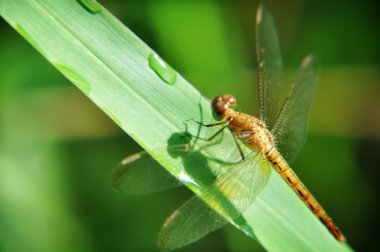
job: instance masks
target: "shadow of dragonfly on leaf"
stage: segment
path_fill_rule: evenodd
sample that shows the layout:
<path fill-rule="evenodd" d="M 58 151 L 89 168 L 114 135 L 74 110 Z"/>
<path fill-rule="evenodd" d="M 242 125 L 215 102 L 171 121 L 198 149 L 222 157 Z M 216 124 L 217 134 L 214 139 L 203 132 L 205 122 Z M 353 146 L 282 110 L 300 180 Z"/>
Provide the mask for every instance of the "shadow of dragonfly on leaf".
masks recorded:
<path fill-rule="evenodd" d="M 184 169 L 177 174 L 178 179 L 160 165 L 154 158 L 144 151 L 129 156 L 120 163 L 112 174 L 112 185 L 118 191 L 129 194 L 143 194 L 156 192 L 181 186 L 180 180 L 189 187 L 197 191 L 197 195 L 187 201 L 167 218 L 158 236 L 158 245 L 160 249 L 167 251 L 182 247 L 198 240 L 232 221 L 249 236 L 254 237 L 253 232 L 242 216 L 242 211 L 249 207 L 252 200 L 262 189 L 258 187 L 253 191 L 247 187 L 251 182 L 252 177 L 244 175 L 244 169 L 247 161 L 257 160 L 257 155 L 250 154 L 248 159 L 243 161 L 236 161 L 240 156 L 237 150 L 226 151 L 226 142 L 233 140 L 221 136 L 210 143 L 205 143 L 190 134 L 187 132 L 175 133 L 167 140 L 168 145 L 162 152 L 166 151 L 172 159 L 180 159 Z M 266 181 L 269 177 L 265 177 L 267 173 L 255 172 L 253 176 L 262 176 L 261 180 Z M 250 194 L 241 193 L 242 189 Z"/>

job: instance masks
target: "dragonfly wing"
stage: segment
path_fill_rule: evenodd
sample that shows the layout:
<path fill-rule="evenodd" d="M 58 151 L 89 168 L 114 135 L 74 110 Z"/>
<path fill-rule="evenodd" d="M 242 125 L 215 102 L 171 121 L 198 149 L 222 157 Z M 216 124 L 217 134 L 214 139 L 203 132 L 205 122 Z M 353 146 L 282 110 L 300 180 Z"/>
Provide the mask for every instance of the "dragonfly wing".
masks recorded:
<path fill-rule="evenodd" d="M 171 251 L 182 247 L 192 243 L 202 238 L 213 231 L 222 227 L 227 224 L 227 220 L 213 210 L 203 201 L 197 197 L 193 197 L 182 205 L 179 209 L 175 210 L 167 219 L 161 229 L 158 236 L 158 246 L 161 251 Z"/>
<path fill-rule="evenodd" d="M 146 152 L 142 151 L 143 152 L 136 153 L 124 159 L 117 167 L 113 173 L 111 179 L 113 187 L 119 191 L 132 194 L 143 194 L 172 188 L 180 186 L 182 184 Z M 183 146 L 178 148 L 184 148 Z"/>
<path fill-rule="evenodd" d="M 312 100 L 314 87 L 316 76 L 316 65 L 313 57 L 309 55 L 305 57 L 300 67 L 297 72 L 295 80 L 292 85 L 288 95 L 286 98 L 272 133 L 275 137 L 277 146 L 284 157 L 288 162 L 292 162 L 295 158 L 303 144 L 306 138 L 307 118 L 310 108 Z"/>
<path fill-rule="evenodd" d="M 258 9 L 256 17 L 256 44 L 258 68 L 258 87 L 259 101 L 260 119 L 265 122 L 265 123 L 269 129 L 273 128 L 279 113 L 281 101 L 278 101 L 282 94 L 282 86 L 280 81 L 282 69 L 282 61 L 279 41 L 274 20 L 269 10 L 262 5 Z"/>
<path fill-rule="evenodd" d="M 230 167 L 231 169 L 219 177 L 199 195 L 192 198 L 175 211 L 165 222 L 158 236 L 158 243 L 161 250 L 168 251 L 182 247 L 196 241 L 210 233 L 222 227 L 230 221 L 235 219 L 240 216 L 251 204 L 267 183 L 270 175 L 270 165 L 266 159 L 256 153 L 252 153 L 247 159 L 235 165 Z"/>

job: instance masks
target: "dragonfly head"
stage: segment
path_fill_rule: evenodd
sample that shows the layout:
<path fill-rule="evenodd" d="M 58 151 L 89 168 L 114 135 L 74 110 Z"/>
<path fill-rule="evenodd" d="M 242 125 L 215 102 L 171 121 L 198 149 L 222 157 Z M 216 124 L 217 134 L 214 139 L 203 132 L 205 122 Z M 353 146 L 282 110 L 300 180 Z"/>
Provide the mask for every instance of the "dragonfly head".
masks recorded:
<path fill-rule="evenodd" d="M 224 118 L 225 113 L 228 109 L 233 108 L 236 106 L 236 99 L 233 95 L 227 94 L 226 95 L 220 96 L 215 97 L 212 102 L 212 108 L 214 117 L 216 120 L 220 120 Z"/>

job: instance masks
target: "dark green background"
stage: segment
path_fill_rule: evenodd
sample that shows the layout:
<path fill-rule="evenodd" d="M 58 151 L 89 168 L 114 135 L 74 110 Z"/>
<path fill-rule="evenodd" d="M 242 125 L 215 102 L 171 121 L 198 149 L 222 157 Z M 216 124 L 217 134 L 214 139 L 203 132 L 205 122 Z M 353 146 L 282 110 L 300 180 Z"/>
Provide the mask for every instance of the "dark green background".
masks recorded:
<path fill-rule="evenodd" d="M 122 195 L 111 189 L 110 176 L 116 164 L 125 156 L 141 149 L 136 144 L 56 70 L 4 21 L 0 19 L 0 251 L 156 251 L 155 237 L 165 218 L 192 194 L 185 188 L 139 197 Z M 285 79 L 290 82 L 296 68 L 306 54 L 312 52 L 318 60 L 320 73 L 311 114 L 308 141 L 293 166 L 297 173 L 343 231 L 353 248 L 364 251 L 375 249 L 379 220 L 380 120 L 380 49 L 378 7 L 375 1 L 264 1 L 272 11 L 278 26 L 285 65 Z M 254 114 L 257 109 L 254 26 L 257 1 L 124 1 L 99 1 L 182 74 L 206 96 L 211 98 L 219 93 L 234 93 L 238 99 L 240 110 Z M 227 227 L 180 251 L 230 251 L 261 250 L 259 245 L 231 227 Z"/>

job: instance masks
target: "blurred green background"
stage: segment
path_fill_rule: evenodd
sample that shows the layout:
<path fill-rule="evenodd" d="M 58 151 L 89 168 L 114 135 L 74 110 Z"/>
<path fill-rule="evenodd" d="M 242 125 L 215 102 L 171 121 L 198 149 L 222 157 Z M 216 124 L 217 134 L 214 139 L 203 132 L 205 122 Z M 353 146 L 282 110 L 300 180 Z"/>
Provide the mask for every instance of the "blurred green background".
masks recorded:
<path fill-rule="evenodd" d="M 185 188 L 139 197 L 123 195 L 111 189 L 110 176 L 116 164 L 125 156 L 141 150 L 132 140 L 70 83 L 9 26 L 1 18 L 0 23 L 0 251 L 156 251 L 156 235 L 166 217 L 192 194 Z M 377 47 L 380 43 L 378 8 L 376 1 L 263 1 L 272 11 L 277 23 L 285 64 L 285 79 L 290 83 L 296 68 L 307 53 L 314 53 L 319 63 L 319 78 L 310 119 L 308 141 L 293 166 L 296 172 L 340 227 L 354 249 L 367 250 L 377 247 L 376 243 L 380 206 L 378 202 L 380 171 L 380 51 Z M 209 98 L 221 93 L 234 93 L 239 100 L 239 110 L 257 115 L 256 74 L 254 26 L 258 1 L 133 1 L 109 0 L 99 1 Z M 261 251 L 262 247 L 231 227 L 227 227 L 180 251 Z"/>

